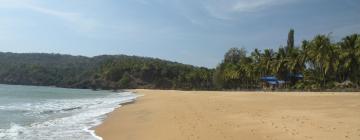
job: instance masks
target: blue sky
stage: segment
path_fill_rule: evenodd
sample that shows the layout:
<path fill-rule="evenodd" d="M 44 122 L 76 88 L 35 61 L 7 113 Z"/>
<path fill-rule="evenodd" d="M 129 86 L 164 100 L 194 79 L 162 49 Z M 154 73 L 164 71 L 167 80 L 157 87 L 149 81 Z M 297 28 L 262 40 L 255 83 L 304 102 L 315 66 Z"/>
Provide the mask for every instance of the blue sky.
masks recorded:
<path fill-rule="evenodd" d="M 354 0 L 57 0 L 0 0 L 0 52 L 40 52 L 92 56 L 104 54 L 121 54 L 145 56 L 160 58 L 198 66 L 215 67 L 223 58 L 224 53 L 231 47 L 245 47 L 249 52 L 256 48 L 277 48 L 286 43 L 287 33 L 290 28 L 294 28 L 297 45 L 304 39 L 310 39 L 317 34 L 325 34 L 332 33 L 332 39 L 337 40 L 346 35 L 354 33 L 360 33 L 360 0 Z"/>

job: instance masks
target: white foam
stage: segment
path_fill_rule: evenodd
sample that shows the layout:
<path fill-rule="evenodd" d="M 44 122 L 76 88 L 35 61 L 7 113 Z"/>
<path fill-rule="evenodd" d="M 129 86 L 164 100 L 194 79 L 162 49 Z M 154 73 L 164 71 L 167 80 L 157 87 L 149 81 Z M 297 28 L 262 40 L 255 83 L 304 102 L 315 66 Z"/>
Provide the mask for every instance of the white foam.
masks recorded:
<path fill-rule="evenodd" d="M 0 107 L 0 109 L 9 109 L 7 110 L 16 109 L 25 109 L 21 107 L 27 107 L 31 108 L 26 111 L 33 110 L 28 114 L 31 115 L 45 116 L 51 118 L 41 122 L 34 123 L 28 126 L 21 126 L 14 124 L 11 125 L 10 129 L 0 129 L 0 140 L 50 140 L 65 140 L 101 140 L 102 138 L 97 136 L 91 128 L 100 124 L 104 118 L 106 114 L 114 110 L 115 108 L 120 106 L 119 104 L 133 101 L 136 97 L 136 95 L 129 93 L 120 93 L 120 94 L 102 98 L 90 99 L 63 100 L 59 100 L 49 101 L 44 102 L 42 107 L 40 102 L 34 105 L 24 104 L 19 107 L 13 106 Z M 55 117 L 52 115 L 42 113 L 45 111 L 60 111 L 54 114 L 58 115 L 63 113 L 64 115 L 60 117 Z"/>
<path fill-rule="evenodd" d="M 3 138 L 9 137 L 12 138 L 16 137 L 21 134 L 25 131 L 26 131 L 26 128 L 23 127 L 19 125 L 12 123 L 11 122 L 11 126 L 10 129 L 0 129 L 0 136 L 1 140 Z"/>

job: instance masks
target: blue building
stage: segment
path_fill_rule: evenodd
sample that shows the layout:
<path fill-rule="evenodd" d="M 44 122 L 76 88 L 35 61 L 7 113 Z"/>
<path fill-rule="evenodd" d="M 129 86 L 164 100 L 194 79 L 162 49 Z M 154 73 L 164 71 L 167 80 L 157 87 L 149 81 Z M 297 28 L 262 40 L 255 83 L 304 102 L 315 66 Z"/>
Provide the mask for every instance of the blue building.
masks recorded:
<path fill-rule="evenodd" d="M 261 81 L 263 81 L 263 88 L 269 88 L 273 90 L 276 88 L 277 88 L 283 85 L 284 83 L 285 85 L 285 81 L 279 80 L 274 76 L 263 76 L 265 77 L 261 77 Z"/>

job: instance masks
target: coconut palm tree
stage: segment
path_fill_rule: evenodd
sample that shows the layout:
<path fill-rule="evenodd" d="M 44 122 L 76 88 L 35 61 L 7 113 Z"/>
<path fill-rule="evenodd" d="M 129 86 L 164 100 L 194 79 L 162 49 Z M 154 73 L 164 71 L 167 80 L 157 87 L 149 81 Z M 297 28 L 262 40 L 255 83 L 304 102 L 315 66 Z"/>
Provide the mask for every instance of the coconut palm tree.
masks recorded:
<path fill-rule="evenodd" d="M 360 62 L 360 35 L 358 34 L 352 34 L 354 35 L 347 36 L 344 38 L 343 38 L 341 43 L 340 44 L 341 51 L 340 55 L 340 59 L 342 63 L 342 68 L 344 75 L 345 80 L 350 80 L 355 83 L 358 83 L 359 78 Z"/>
<path fill-rule="evenodd" d="M 274 63 L 274 70 L 278 77 L 278 78 L 282 79 L 286 79 L 288 74 L 289 74 L 289 70 L 288 67 L 290 60 L 289 56 L 288 58 L 287 50 L 285 49 L 291 49 L 293 48 L 279 48 L 278 52 L 276 54 L 276 58 L 273 63 Z"/>
<path fill-rule="evenodd" d="M 324 87 L 326 86 L 326 83 L 329 79 L 331 74 L 330 73 L 336 70 L 338 64 L 339 64 L 336 53 L 335 52 L 336 46 L 332 45 L 330 41 L 329 37 L 325 35 L 318 35 L 310 42 L 308 47 L 305 47 L 308 49 L 306 50 L 308 57 L 310 66 L 309 68 L 314 70 L 314 72 L 318 73 L 320 82 L 321 80 L 321 86 Z"/>
<path fill-rule="evenodd" d="M 273 74 L 275 70 L 275 68 L 273 67 L 276 53 L 271 49 L 265 49 L 264 52 L 261 57 L 260 62 L 260 66 L 261 64 L 264 68 L 264 71 L 262 72 L 262 76 Z"/>

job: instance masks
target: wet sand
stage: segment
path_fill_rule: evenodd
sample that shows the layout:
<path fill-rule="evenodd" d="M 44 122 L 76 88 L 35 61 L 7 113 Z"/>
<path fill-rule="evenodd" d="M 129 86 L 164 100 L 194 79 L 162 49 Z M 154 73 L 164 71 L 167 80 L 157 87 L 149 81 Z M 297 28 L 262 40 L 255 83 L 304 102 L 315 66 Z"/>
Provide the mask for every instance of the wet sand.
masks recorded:
<path fill-rule="evenodd" d="M 104 138 L 104 140 L 237 140 L 241 139 L 246 140 L 360 140 L 360 93 L 278 93 L 256 92 L 229 92 L 207 91 L 187 91 L 135 90 L 137 93 L 145 96 L 138 98 L 135 103 L 126 105 L 117 109 L 108 116 L 104 123 L 96 128 L 96 134 Z"/>

